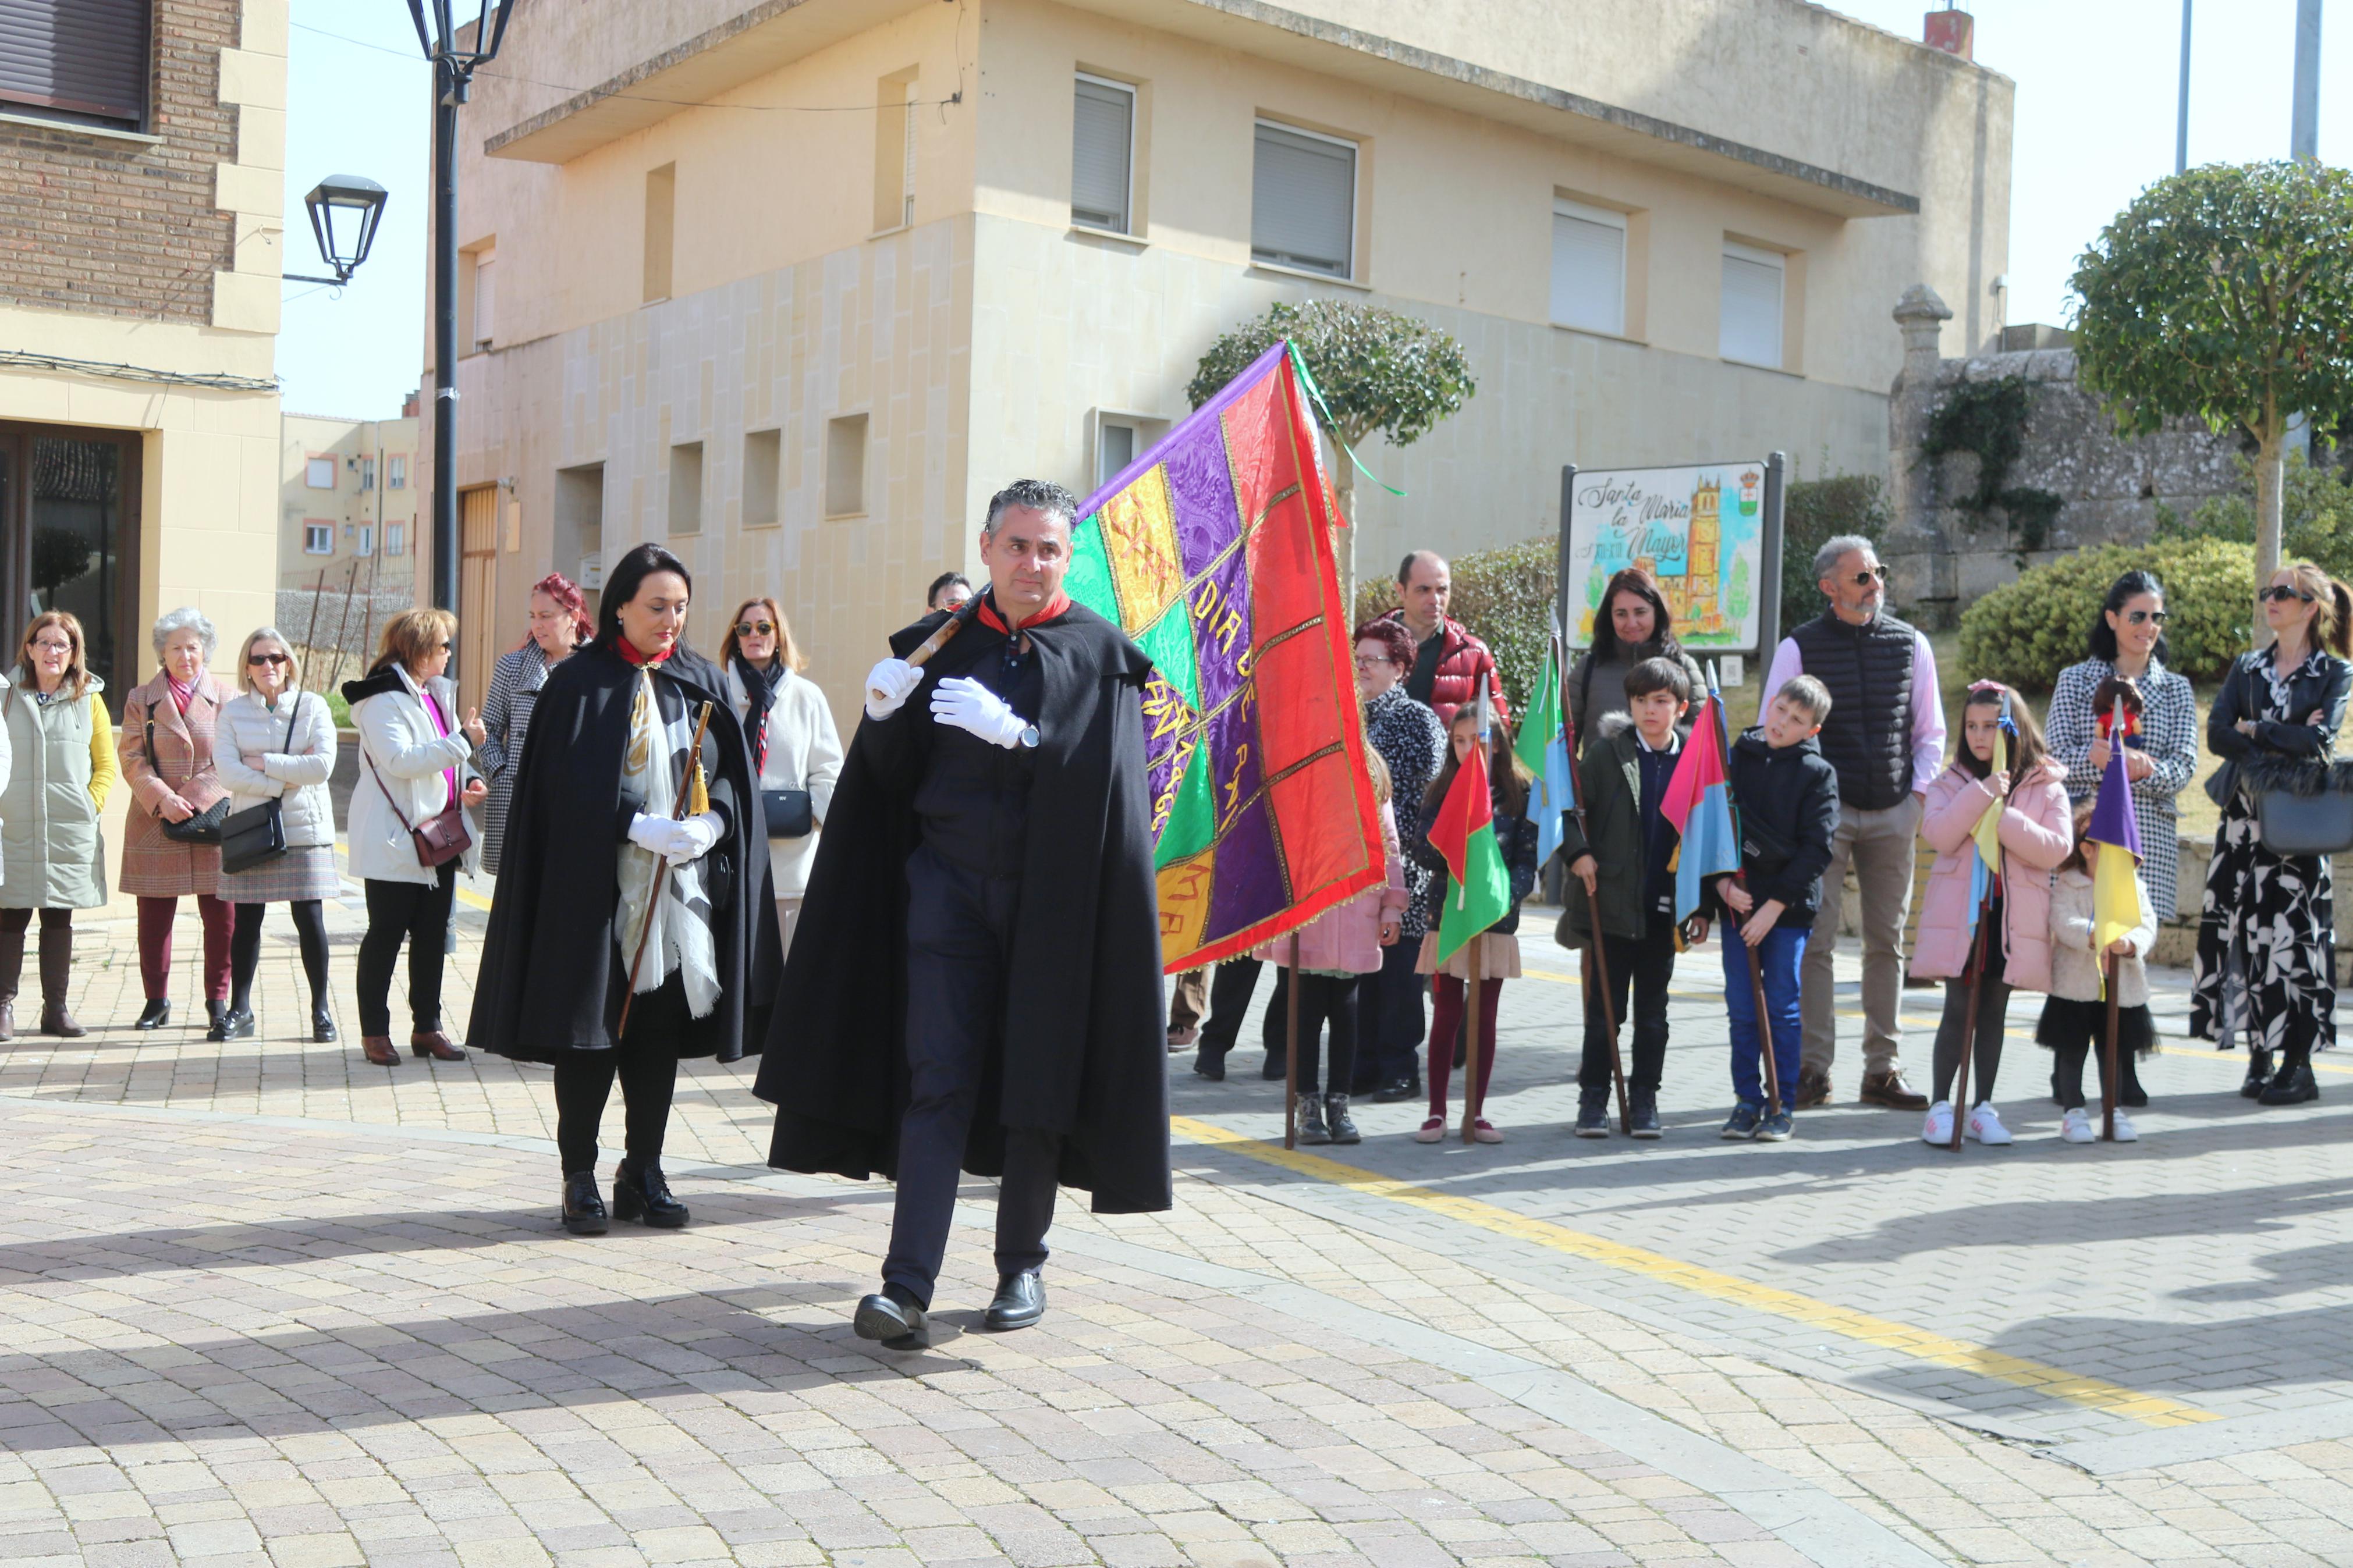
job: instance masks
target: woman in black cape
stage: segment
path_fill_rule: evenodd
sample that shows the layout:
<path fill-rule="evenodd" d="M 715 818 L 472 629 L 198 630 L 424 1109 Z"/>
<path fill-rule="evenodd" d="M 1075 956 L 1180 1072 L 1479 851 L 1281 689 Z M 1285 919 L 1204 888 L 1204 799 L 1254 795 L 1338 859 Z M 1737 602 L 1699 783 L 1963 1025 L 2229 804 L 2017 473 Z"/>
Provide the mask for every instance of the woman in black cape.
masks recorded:
<path fill-rule="evenodd" d="M 682 641 L 692 582 L 683 563 L 665 548 L 643 543 L 623 555 L 607 577 L 596 639 L 554 669 L 540 695 L 510 807 L 503 858 L 476 990 L 469 1042 L 499 1055 L 554 1066 L 565 1228 L 576 1236 L 604 1234 L 608 1217 L 596 1178 L 597 1129 L 617 1075 L 627 1108 L 626 1153 L 614 1176 L 613 1212 L 668 1229 L 685 1225 L 688 1209 L 670 1194 L 659 1163 L 680 1058 L 733 1060 L 760 1048 L 780 958 L 766 889 L 766 837 L 746 744 L 721 672 Z M 634 956 L 649 927 L 624 1032 L 619 1021 Z M 707 704 L 697 781 L 688 757 Z M 688 781 L 686 811 L 672 820 L 681 779 Z"/>

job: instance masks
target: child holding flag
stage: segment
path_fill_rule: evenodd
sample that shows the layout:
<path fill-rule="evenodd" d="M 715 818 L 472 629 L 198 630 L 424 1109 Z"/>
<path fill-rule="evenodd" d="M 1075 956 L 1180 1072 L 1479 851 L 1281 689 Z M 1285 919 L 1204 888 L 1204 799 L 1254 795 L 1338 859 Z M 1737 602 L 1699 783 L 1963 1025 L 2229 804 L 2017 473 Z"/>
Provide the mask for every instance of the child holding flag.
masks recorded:
<path fill-rule="evenodd" d="M 1497 1006 L 1502 981 L 1522 973 L 1516 932 L 1519 903 L 1533 887 L 1537 868 L 1537 829 L 1524 817 L 1533 778 L 1514 752 L 1509 725 L 1475 701 L 1457 709 L 1448 727 L 1449 751 L 1424 804 L 1424 826 L 1410 852 L 1433 873 L 1430 900 L 1433 922 L 1424 940 L 1416 972 L 1437 976 L 1428 1064 L 1430 1114 L 1415 1138 L 1432 1144 L 1444 1137 L 1453 1042 L 1463 1020 L 1472 942 L 1479 944 L 1481 984 L 1477 1074 L 1466 1089 L 1467 1106 L 1482 1109 L 1494 1058 Z M 1474 1137 L 1481 1143 L 1500 1143 L 1503 1136 L 1483 1115 L 1476 1115 Z M 1491 731 L 1487 747 L 1479 744 L 1482 723 Z"/>
<path fill-rule="evenodd" d="M 2073 850 L 2064 769 L 2049 758 L 2032 712 L 2018 694 L 1998 682 L 1979 681 L 1968 689 L 1952 763 L 1927 792 L 1921 833 L 1938 855 L 1927 882 L 1911 967 L 1915 977 L 1946 980 L 1946 1000 L 1935 1043 L 1932 1102 L 1920 1136 L 1932 1146 L 1950 1143 L 1955 1110 L 1949 1091 L 1959 1067 L 1973 983 L 1977 1002 L 1967 1137 L 1991 1146 L 2013 1142 L 1991 1101 L 2004 1040 L 2008 1002 L 2014 988 L 2047 993 L 2051 984 L 2050 874 Z"/>
<path fill-rule="evenodd" d="M 2137 855 L 2098 814 L 2109 802 L 2108 776 L 2122 781 L 2122 765 L 2113 763 L 2104 781 L 2098 805 L 2081 808 L 2073 822 L 2074 849 L 2058 870 L 2051 900 L 2052 984 L 2035 1037 L 2056 1054 L 2058 1095 L 2064 1110 L 2060 1136 L 2071 1144 L 2097 1142 L 2100 1129 L 2087 1112 L 2083 1087 L 2084 1057 L 2099 1050 L 2104 1100 L 2108 1090 L 2105 1052 L 2105 957 L 2116 955 L 2118 1067 L 2127 1052 L 2154 1050 L 2154 1033 L 2144 961 L 2155 940 L 2158 921 L 2137 872 Z M 2133 1142 L 2137 1134 L 2120 1108 L 2114 1114 L 2115 1138 Z M 2129 802 L 2128 785 L 2116 792 Z"/>
<path fill-rule="evenodd" d="M 1832 702 L 1820 680 L 1802 674 L 1785 682 L 1772 699 L 1762 724 L 1745 731 L 1732 750 L 1725 780 L 1739 808 L 1739 875 L 1717 877 L 1714 889 L 1729 913 L 1724 922 L 1724 957 L 1732 1040 L 1731 1071 L 1737 1104 L 1720 1134 L 1727 1140 L 1784 1141 L 1793 1134 L 1792 1103 L 1801 1057 L 1799 972 L 1840 818 L 1837 774 L 1815 741 Z M 1768 1027 L 1779 1089 L 1779 1104 L 1768 1106 L 1762 1076 L 1763 1039 Z M 1758 1017 L 1748 954 L 1756 951 L 1769 1020 Z M 1685 823 L 1686 854 L 1700 835 Z"/>

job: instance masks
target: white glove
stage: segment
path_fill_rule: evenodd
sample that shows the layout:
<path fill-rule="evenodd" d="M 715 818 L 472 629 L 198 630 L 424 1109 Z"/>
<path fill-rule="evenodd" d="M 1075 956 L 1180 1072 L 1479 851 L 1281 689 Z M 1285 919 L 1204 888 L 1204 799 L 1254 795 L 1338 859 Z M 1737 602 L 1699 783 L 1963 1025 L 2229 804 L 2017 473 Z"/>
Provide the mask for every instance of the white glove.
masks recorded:
<path fill-rule="evenodd" d="M 722 820 L 715 812 L 708 812 L 664 825 L 670 828 L 669 843 L 662 852 L 673 867 L 681 866 L 708 853 L 722 836 Z"/>
<path fill-rule="evenodd" d="M 898 710 L 921 681 L 921 669 L 902 659 L 892 658 L 882 660 L 874 667 L 867 678 L 865 712 L 870 719 L 882 720 Z"/>
<path fill-rule="evenodd" d="M 931 704 L 934 721 L 964 729 L 987 742 L 1008 749 L 1016 747 L 1029 722 L 1012 710 L 1001 697 L 975 679 L 964 677 L 945 679 L 935 687 Z"/>
<path fill-rule="evenodd" d="M 628 829 L 628 837 L 631 841 L 650 853 L 659 855 L 666 852 L 670 841 L 671 824 L 669 820 L 640 812 L 634 816 Z"/>

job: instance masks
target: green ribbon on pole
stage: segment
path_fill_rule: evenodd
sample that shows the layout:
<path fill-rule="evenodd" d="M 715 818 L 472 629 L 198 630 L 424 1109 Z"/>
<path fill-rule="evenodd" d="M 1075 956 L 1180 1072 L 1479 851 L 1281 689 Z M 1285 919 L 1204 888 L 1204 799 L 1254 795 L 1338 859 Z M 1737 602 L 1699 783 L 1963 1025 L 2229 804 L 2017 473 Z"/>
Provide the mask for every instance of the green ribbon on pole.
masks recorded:
<path fill-rule="evenodd" d="M 1352 448 L 1337 433 L 1338 421 L 1330 409 L 1303 357 L 1293 342 L 1286 339 L 1285 343 L 1288 357 L 1299 374 L 1314 404 L 1323 415 L 1335 443 L 1361 474 L 1378 487 L 1401 499 L 1407 498 L 1407 492 L 1382 480 L 1363 464 Z"/>

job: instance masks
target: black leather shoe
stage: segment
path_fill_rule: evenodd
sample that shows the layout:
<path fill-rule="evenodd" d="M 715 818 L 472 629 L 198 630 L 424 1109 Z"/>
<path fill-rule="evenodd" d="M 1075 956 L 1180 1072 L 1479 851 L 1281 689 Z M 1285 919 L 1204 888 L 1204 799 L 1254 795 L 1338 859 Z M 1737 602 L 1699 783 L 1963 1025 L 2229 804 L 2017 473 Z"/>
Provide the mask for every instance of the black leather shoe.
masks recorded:
<path fill-rule="evenodd" d="M 324 1007 L 314 1007 L 311 1016 L 314 1043 L 326 1043 L 334 1041 L 337 1037 L 336 1026 L 330 1010 Z"/>
<path fill-rule="evenodd" d="M 887 1349 L 907 1351 L 929 1349 L 931 1341 L 927 1314 L 922 1308 L 897 1301 L 886 1294 L 877 1293 L 862 1298 L 856 1310 L 852 1324 L 859 1338 L 880 1342 Z"/>
<path fill-rule="evenodd" d="M 1225 1078 L 1225 1051 L 1214 1051 L 1206 1047 L 1201 1047 L 1197 1051 L 1192 1068 L 1193 1072 L 1209 1081 L 1223 1081 Z"/>
<path fill-rule="evenodd" d="M 2250 1053 L 2248 1072 L 2239 1090 L 2240 1096 L 2252 1100 L 2259 1099 L 2269 1086 L 2272 1079 L 2273 1062 L 2271 1051 L 2253 1048 Z"/>
<path fill-rule="evenodd" d="M 1001 1277 L 994 1298 L 984 1314 L 985 1326 L 991 1331 L 1001 1331 L 1034 1326 L 1042 1317 L 1045 1308 L 1045 1294 L 1039 1271 L 1033 1268 Z"/>
<path fill-rule="evenodd" d="M 673 1196 L 658 1164 L 639 1172 L 627 1158 L 617 1168 L 613 1188 L 613 1212 L 619 1219 L 639 1222 L 655 1228 L 681 1228 L 688 1225 L 689 1208 Z"/>
<path fill-rule="evenodd" d="M 2316 1080 L 2307 1061 L 2295 1060 L 2284 1064 L 2258 1098 L 2258 1103 L 2267 1106 L 2291 1105 L 2319 1099 Z"/>
<path fill-rule="evenodd" d="M 568 1173 L 565 1178 L 562 1216 L 564 1228 L 574 1236 L 601 1236 L 607 1232 L 608 1215 L 593 1170 Z"/>
<path fill-rule="evenodd" d="M 1265 1081 L 1282 1081 L 1288 1077 L 1288 1065 L 1286 1053 L 1270 1048 L 1266 1053 L 1261 1068 L 1261 1079 Z"/>
<path fill-rule="evenodd" d="M 167 1026 L 171 1016 L 171 1005 L 168 1000 L 155 999 L 147 1001 L 142 1013 L 133 1026 L 138 1030 L 150 1031 Z"/>
<path fill-rule="evenodd" d="M 253 1037 L 257 1027 L 255 1016 L 251 1010 L 232 1010 L 224 1013 L 211 1024 L 206 1037 L 209 1041 L 227 1041 Z"/>
<path fill-rule="evenodd" d="M 1382 1084 L 1372 1096 L 1376 1103 L 1394 1103 L 1420 1098 L 1422 1092 L 1421 1086 L 1411 1078 L 1399 1078 Z"/>

